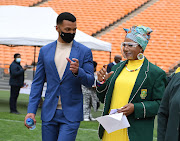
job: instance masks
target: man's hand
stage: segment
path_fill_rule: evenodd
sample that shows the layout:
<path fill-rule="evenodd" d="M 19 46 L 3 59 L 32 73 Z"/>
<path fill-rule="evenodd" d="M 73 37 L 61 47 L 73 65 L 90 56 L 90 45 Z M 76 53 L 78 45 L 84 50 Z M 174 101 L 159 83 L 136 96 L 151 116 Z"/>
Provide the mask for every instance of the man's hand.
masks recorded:
<path fill-rule="evenodd" d="M 75 58 L 71 58 L 73 59 L 71 60 L 68 58 L 66 58 L 67 60 L 70 64 L 70 69 L 74 74 L 78 74 L 79 64 L 79 60 Z M 73 61 L 72 62 L 72 60 L 73 60 Z M 75 62 L 74 63 L 74 61 L 75 61 Z"/>
<path fill-rule="evenodd" d="M 119 109 L 118 108 L 118 113 L 124 112 L 122 113 L 127 116 L 128 116 L 134 112 L 134 104 L 130 103 L 126 105 Z"/>
<path fill-rule="evenodd" d="M 25 126 L 29 129 L 30 128 L 32 128 L 26 124 L 26 120 L 29 118 L 32 118 L 34 122 L 35 125 L 36 123 L 35 114 L 33 113 L 28 113 L 25 117 L 24 122 Z"/>
<path fill-rule="evenodd" d="M 107 73 L 107 69 L 106 66 L 108 65 L 104 65 L 100 71 L 98 72 L 97 73 L 98 79 L 97 77 L 98 81 L 100 81 L 101 82 L 108 79 L 114 72 L 112 71 L 109 73 Z"/>

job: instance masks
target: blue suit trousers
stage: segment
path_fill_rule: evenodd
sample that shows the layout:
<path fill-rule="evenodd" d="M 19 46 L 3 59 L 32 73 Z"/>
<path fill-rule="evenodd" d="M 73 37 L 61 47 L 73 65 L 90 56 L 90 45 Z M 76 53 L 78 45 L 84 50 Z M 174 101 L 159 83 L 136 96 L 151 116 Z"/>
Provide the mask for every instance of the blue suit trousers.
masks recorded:
<path fill-rule="evenodd" d="M 51 121 L 47 122 L 42 121 L 42 141 L 75 141 L 77 133 L 80 123 L 80 121 L 76 122 L 71 122 L 66 119 L 64 115 L 62 110 L 58 109 L 57 109 L 53 118 Z"/>

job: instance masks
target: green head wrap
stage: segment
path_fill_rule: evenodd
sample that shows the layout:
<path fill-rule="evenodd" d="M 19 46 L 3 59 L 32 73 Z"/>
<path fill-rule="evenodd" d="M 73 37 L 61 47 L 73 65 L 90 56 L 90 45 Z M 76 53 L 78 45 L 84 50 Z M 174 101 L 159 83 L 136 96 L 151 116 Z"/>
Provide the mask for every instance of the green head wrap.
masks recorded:
<path fill-rule="evenodd" d="M 149 41 L 150 37 L 150 33 L 153 32 L 151 28 L 140 25 L 138 26 L 132 26 L 132 28 L 128 29 L 124 29 L 127 34 L 126 33 L 126 38 L 128 38 L 139 44 L 142 48 L 144 51 Z"/>

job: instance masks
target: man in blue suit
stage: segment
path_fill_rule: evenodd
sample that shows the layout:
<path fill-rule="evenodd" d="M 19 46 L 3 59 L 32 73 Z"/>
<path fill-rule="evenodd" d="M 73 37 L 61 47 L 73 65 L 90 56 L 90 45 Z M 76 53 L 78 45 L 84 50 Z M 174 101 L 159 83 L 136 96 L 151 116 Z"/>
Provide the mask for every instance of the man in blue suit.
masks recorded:
<path fill-rule="evenodd" d="M 42 141 L 75 141 L 77 133 L 80 123 L 83 119 L 83 97 L 82 93 L 81 86 L 82 85 L 89 87 L 93 86 L 94 80 L 92 54 L 91 50 L 83 45 L 73 40 L 76 32 L 76 18 L 71 13 L 65 12 L 60 14 L 57 18 L 57 22 L 56 29 L 59 35 L 58 40 L 47 45 L 41 48 L 40 50 L 36 72 L 32 85 L 31 91 L 29 99 L 28 111 L 24 121 L 28 118 L 32 118 L 36 124 L 35 116 L 41 96 L 42 91 L 45 78 L 46 76 L 47 84 L 47 88 L 44 102 L 42 108 L 41 114 L 42 124 Z M 30 128 L 26 123 L 25 124 L 26 127 Z"/>

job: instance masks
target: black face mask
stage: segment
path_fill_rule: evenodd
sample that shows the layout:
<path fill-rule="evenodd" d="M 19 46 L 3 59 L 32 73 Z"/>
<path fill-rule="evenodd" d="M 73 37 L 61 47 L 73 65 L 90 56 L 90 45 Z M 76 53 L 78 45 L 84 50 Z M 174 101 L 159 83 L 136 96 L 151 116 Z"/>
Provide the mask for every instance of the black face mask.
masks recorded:
<path fill-rule="evenodd" d="M 67 43 L 69 43 L 74 39 L 75 33 L 71 34 L 72 33 L 65 33 L 61 31 L 61 34 L 60 35 L 64 42 L 65 41 Z"/>

